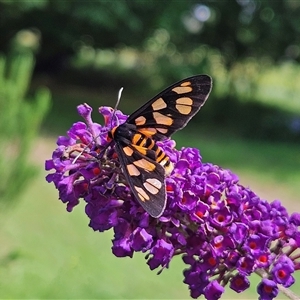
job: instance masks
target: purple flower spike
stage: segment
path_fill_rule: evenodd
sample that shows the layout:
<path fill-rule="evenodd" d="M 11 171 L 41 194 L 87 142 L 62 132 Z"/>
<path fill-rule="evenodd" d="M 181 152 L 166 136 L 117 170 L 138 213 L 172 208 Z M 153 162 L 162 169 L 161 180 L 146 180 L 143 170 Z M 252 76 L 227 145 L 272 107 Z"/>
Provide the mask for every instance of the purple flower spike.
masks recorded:
<path fill-rule="evenodd" d="M 168 139 L 156 142 L 170 159 L 174 167 L 165 179 L 167 199 L 167 205 L 162 215 L 158 218 L 151 217 L 141 206 L 134 197 L 124 176 L 113 143 L 108 141 L 107 134 L 112 128 L 126 122 L 127 116 L 108 107 L 100 107 L 99 112 L 104 116 L 104 125 L 95 124 L 92 119 L 92 108 L 86 104 L 78 106 L 78 112 L 86 122 L 77 122 L 72 125 L 66 136 L 59 137 L 51 159 L 46 161 L 45 169 L 52 172 L 47 175 L 46 180 L 53 183 L 58 192 L 60 200 L 65 203 L 69 213 L 82 199 L 85 203 L 85 212 L 89 219 L 89 225 L 93 230 L 101 232 L 113 229 L 112 253 L 118 257 L 133 257 L 134 253 L 139 251 L 146 254 L 147 262 L 151 270 L 168 268 L 170 263 L 175 256 L 181 255 L 186 267 L 183 273 L 184 278 L 183 282 L 188 285 L 192 299 L 204 295 L 208 300 L 219 299 L 227 285 L 233 290 L 239 293 L 249 288 L 249 276 L 254 273 L 263 274 L 264 278 L 257 288 L 260 299 L 273 299 L 278 293 L 277 283 L 289 288 L 294 282 L 293 272 L 300 269 L 299 255 L 297 251 L 300 246 L 300 213 L 295 213 L 290 216 L 278 200 L 271 203 L 259 198 L 254 192 L 240 184 L 237 175 L 216 165 L 209 163 L 203 163 L 198 149 L 190 148 L 175 149 L 175 141 Z"/>

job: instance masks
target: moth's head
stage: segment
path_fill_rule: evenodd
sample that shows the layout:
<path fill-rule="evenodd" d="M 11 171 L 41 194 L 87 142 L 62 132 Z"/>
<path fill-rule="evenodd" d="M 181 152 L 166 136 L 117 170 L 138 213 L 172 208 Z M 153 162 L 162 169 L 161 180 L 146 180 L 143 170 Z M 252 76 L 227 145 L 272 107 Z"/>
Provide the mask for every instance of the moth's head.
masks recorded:
<path fill-rule="evenodd" d="M 115 132 L 118 126 L 117 126 L 113 128 L 109 131 L 108 132 L 107 137 L 107 141 L 110 142 L 114 139 Z"/>

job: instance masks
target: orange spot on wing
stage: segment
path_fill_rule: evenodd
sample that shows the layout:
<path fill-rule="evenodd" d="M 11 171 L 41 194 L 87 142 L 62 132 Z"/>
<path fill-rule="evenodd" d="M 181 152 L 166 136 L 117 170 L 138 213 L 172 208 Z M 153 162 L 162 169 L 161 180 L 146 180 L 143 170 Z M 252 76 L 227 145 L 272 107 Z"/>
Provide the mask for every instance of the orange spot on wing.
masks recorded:
<path fill-rule="evenodd" d="M 192 91 L 192 87 L 190 86 L 179 86 L 172 89 L 172 91 L 176 92 L 178 94 L 183 94 L 188 93 Z"/>
<path fill-rule="evenodd" d="M 166 128 L 156 128 L 157 131 L 163 134 L 166 134 L 168 131 L 168 129 Z"/>
<path fill-rule="evenodd" d="M 128 156 L 131 156 L 133 153 L 133 149 L 128 146 L 124 147 L 123 148 L 124 153 Z"/>
<path fill-rule="evenodd" d="M 134 161 L 133 164 L 136 166 L 151 172 L 152 171 L 156 169 L 154 168 L 156 168 L 154 164 L 150 162 L 145 159 L 142 158 L 142 159 Z"/>
<path fill-rule="evenodd" d="M 146 118 L 143 116 L 141 116 L 135 119 L 135 123 L 137 126 L 140 125 L 144 125 L 146 122 Z"/>
<path fill-rule="evenodd" d="M 163 109 L 167 107 L 167 105 L 163 99 L 161 98 L 158 99 L 152 103 L 152 107 L 154 111 L 160 110 Z"/>
<path fill-rule="evenodd" d="M 148 194 L 141 188 L 140 187 L 134 186 L 134 187 L 138 194 L 140 200 L 144 202 L 148 200 L 150 200 L 150 198 Z"/>
<path fill-rule="evenodd" d="M 176 101 L 176 104 L 179 104 L 191 106 L 193 104 L 193 100 L 189 97 L 180 97 L 182 98 L 178 98 Z"/>
<path fill-rule="evenodd" d="M 155 178 L 148 178 L 143 184 L 146 189 L 152 194 L 154 195 L 158 193 L 159 193 L 160 190 L 162 186 L 162 182 Z"/>
<path fill-rule="evenodd" d="M 192 108 L 191 106 L 183 105 L 177 105 L 179 104 L 175 105 L 176 108 L 181 114 L 186 115 L 190 114 L 191 110 L 192 112 Z"/>
<path fill-rule="evenodd" d="M 191 86 L 191 82 L 190 81 L 187 81 L 182 83 L 181 84 L 182 87 L 188 86 Z"/>
<path fill-rule="evenodd" d="M 140 171 L 132 164 L 128 164 L 126 167 L 128 172 L 130 176 L 138 176 L 140 175 Z"/>
<path fill-rule="evenodd" d="M 153 112 L 153 117 L 155 120 L 157 124 L 165 125 L 169 126 L 173 124 L 173 119 L 170 117 L 164 115 L 158 112 Z"/>

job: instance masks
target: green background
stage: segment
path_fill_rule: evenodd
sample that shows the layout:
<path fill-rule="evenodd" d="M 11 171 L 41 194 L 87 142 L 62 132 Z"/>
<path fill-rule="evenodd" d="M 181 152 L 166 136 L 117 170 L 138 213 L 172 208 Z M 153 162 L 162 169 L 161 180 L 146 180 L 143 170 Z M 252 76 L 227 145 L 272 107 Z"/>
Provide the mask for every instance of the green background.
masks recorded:
<path fill-rule="evenodd" d="M 44 122 L 38 137 L 33 143 L 28 160 L 40 170 L 37 177 L 22 191 L 15 205 L 0 212 L 0 299 L 189 299 L 189 291 L 182 281 L 184 265 L 178 256 L 160 276 L 148 269 L 143 254 L 134 255 L 132 259 L 114 257 L 111 252 L 112 232 L 99 234 L 88 227 L 88 219 L 84 213 L 84 202 L 68 214 L 53 185 L 45 182 L 44 160 L 51 158 L 57 136 L 64 135 L 71 125 L 79 120 L 75 106 L 85 102 L 92 106 L 94 120 L 102 123 L 102 117 L 97 114 L 97 108 L 102 105 L 114 106 L 119 88 L 124 87 L 120 108 L 128 115 L 164 88 L 176 81 L 195 74 L 206 73 L 213 77 L 214 84 L 212 93 L 206 104 L 185 129 L 173 136 L 177 143 L 177 147 L 190 146 L 199 148 L 204 161 L 217 164 L 238 174 L 243 185 L 248 186 L 261 197 L 269 201 L 280 199 L 290 213 L 299 209 L 300 153 L 299 149 L 300 121 L 300 39 L 300 1 L 49 1 L 2 1 L 0 3 L 0 51 L 8 57 L 15 51 L 30 51 L 35 54 L 36 62 L 28 92 L 28 98 L 41 86 L 49 88 L 52 95 L 52 107 Z M 223 298 L 257 299 L 256 284 L 260 278 L 252 275 L 250 289 L 241 294 L 232 293 L 227 287 Z M 6 189 L 19 189 L 12 179 Z M 292 289 L 299 294 L 299 285 L 295 284 Z"/>

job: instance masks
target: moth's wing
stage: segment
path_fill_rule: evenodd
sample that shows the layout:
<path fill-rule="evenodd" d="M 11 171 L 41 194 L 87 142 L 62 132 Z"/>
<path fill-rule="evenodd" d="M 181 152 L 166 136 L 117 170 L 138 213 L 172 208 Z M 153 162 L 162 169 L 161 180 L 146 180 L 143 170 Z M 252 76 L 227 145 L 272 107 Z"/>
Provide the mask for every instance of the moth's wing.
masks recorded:
<path fill-rule="evenodd" d="M 135 125 L 138 131 L 156 140 L 160 140 L 171 135 L 175 132 L 183 128 L 188 122 L 201 108 L 207 99 L 210 93 L 212 85 L 212 80 L 210 76 L 206 75 L 197 75 L 180 81 L 172 85 L 154 97 L 129 116 L 127 123 Z"/>
<path fill-rule="evenodd" d="M 131 190 L 135 197 L 144 209 L 153 217 L 158 218 L 164 211 L 166 204 L 165 170 L 163 166 L 162 166 L 153 159 L 153 151 L 145 148 L 147 154 L 143 155 L 130 144 L 123 144 L 122 142 L 118 141 L 115 146 L 123 171 L 125 178 L 131 189 Z"/>

